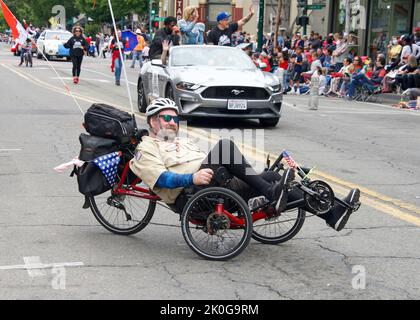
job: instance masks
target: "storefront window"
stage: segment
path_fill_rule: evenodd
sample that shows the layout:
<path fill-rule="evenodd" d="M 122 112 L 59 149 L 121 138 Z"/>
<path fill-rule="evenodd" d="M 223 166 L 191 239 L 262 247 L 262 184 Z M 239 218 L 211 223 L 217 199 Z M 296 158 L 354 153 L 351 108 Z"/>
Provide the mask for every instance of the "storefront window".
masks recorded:
<path fill-rule="evenodd" d="M 403 34 L 410 33 L 410 21 L 412 14 L 412 0 L 372 0 L 370 19 L 369 46 L 369 52 L 370 56 L 375 57 L 380 53 L 386 54 L 388 44 L 393 35 L 397 35 L 399 36 Z"/>
<path fill-rule="evenodd" d="M 351 16 L 350 26 L 349 47 L 354 50 L 356 54 L 360 55 L 363 54 L 363 45 L 365 41 L 366 29 L 366 20 L 367 4 L 367 0 L 350 0 Z M 334 16 L 335 18 L 332 33 L 340 32 L 344 33 L 345 29 L 345 18 L 346 14 L 345 9 L 345 0 L 333 1 L 334 9 Z"/>
<path fill-rule="evenodd" d="M 420 0 L 417 0 L 415 6 L 414 18 L 413 25 L 415 27 L 420 27 Z"/>

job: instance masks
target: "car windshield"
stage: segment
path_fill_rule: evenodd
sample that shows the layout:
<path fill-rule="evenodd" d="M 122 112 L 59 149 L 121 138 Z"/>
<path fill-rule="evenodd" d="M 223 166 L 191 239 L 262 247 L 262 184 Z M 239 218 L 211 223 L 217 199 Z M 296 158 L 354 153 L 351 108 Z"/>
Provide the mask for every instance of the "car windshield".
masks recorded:
<path fill-rule="evenodd" d="M 255 66 L 250 58 L 240 49 L 236 49 L 228 50 L 230 49 L 214 46 L 199 46 L 195 47 L 177 47 L 171 51 L 170 64 L 172 67 L 189 66 L 207 66 L 234 69 L 255 69 Z"/>
<path fill-rule="evenodd" d="M 46 34 L 46 40 L 62 40 L 67 41 L 71 38 L 72 34 L 71 33 L 55 32 L 49 32 L 47 33 Z"/>

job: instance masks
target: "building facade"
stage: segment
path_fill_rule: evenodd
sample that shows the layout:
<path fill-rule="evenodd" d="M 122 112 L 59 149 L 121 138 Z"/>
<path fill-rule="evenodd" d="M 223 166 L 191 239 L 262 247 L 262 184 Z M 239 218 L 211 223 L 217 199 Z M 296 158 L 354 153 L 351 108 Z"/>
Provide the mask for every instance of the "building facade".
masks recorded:
<path fill-rule="evenodd" d="M 394 35 L 400 35 L 412 32 L 413 28 L 420 25 L 420 0 L 350 0 L 351 14 L 350 32 L 352 45 L 358 54 L 374 55 L 384 49 Z M 216 16 L 221 11 L 232 13 L 232 20 L 236 21 L 247 15 L 249 6 L 254 3 L 255 16 L 245 26 L 243 30 L 255 36 L 258 31 L 258 0 L 161 0 L 160 5 L 161 10 L 160 15 L 165 16 L 172 15 L 181 18 L 183 9 L 188 6 L 195 6 L 199 9 L 200 21 L 206 23 L 208 29 L 216 25 Z M 309 0 L 308 4 L 324 4 L 323 10 L 308 10 L 309 24 L 307 32 L 315 31 L 325 36 L 329 33 L 344 32 L 345 24 L 345 0 Z M 297 0 L 283 0 L 284 6 L 282 12 L 281 27 L 290 34 L 297 30 L 303 31 L 296 24 L 296 18 L 303 13 L 297 6 Z M 265 0 L 264 27 L 264 33 L 274 32 L 278 0 Z"/>

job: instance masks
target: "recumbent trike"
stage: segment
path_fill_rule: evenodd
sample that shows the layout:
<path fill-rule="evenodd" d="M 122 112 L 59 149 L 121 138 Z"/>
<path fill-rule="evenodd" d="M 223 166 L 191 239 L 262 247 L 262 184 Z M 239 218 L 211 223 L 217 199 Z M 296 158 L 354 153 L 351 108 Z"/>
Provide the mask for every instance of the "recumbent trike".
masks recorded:
<path fill-rule="evenodd" d="M 300 179 L 292 182 L 290 189 L 297 188 L 302 189 L 304 196 L 299 200 L 288 203 L 285 211 L 279 214 L 266 202 L 251 208 L 238 194 L 224 187 L 229 179 L 229 172 L 216 172 L 215 178 L 218 182 L 219 187 L 205 187 L 198 191 L 194 188 L 184 190 L 188 200 L 180 215 L 182 234 L 189 247 L 199 256 L 212 260 L 227 260 L 241 253 L 247 246 L 252 238 L 264 244 L 278 244 L 292 239 L 302 228 L 307 212 L 317 215 L 328 212 L 336 201 L 350 209 L 350 205 L 335 197 L 333 191 L 329 185 L 322 181 L 312 181 L 307 177 L 310 169 L 297 167 L 296 171 Z M 113 187 L 111 191 L 97 196 L 86 196 L 85 208 L 90 207 L 97 221 L 108 230 L 118 235 L 130 235 L 142 231 L 150 222 L 158 204 L 175 211 L 173 207 L 161 203 L 160 198 L 153 193 L 130 169 L 129 162 L 134 156 L 135 149 L 141 138 L 136 129 L 135 135 L 128 144 L 120 146 L 121 160 L 117 183 Z M 271 166 L 268 160 L 266 171 L 278 172 L 285 170 L 282 152 L 275 162 Z"/>

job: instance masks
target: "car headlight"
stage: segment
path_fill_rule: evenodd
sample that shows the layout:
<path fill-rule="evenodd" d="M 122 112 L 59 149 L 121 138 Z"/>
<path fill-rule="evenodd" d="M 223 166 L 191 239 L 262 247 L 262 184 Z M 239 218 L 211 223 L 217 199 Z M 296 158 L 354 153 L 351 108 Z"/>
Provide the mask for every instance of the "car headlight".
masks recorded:
<path fill-rule="evenodd" d="M 281 86 L 279 83 L 278 85 L 272 86 L 270 86 L 268 87 L 270 91 L 274 92 L 272 93 L 277 93 L 281 91 Z"/>
<path fill-rule="evenodd" d="M 176 85 L 177 89 L 183 90 L 192 91 L 199 89 L 201 87 L 200 85 L 187 82 L 180 82 Z"/>

